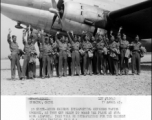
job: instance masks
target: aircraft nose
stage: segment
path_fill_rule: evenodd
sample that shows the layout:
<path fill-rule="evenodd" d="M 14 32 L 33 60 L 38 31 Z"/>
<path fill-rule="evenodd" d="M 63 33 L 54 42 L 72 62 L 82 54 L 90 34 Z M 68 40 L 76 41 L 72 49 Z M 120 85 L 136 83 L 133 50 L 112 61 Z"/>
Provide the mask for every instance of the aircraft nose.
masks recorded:
<path fill-rule="evenodd" d="M 20 2 L 20 1 L 24 1 L 22 0 L 1 0 L 1 3 L 12 4 L 16 4 Z M 27 0 L 23 0 L 25 1 Z"/>
<path fill-rule="evenodd" d="M 51 25 L 53 20 L 54 14 L 53 14 L 48 11 L 36 9 L 33 8 L 20 6 L 16 5 L 1 3 L 1 13 L 7 17 L 17 22 L 21 22 L 19 23 L 26 25 L 30 25 L 36 28 L 46 29 L 44 30 L 49 31 L 51 30 L 50 24 Z"/>
<path fill-rule="evenodd" d="M 7 17 L 11 19 L 20 22 L 18 21 L 23 21 L 23 23 L 29 23 L 34 24 L 34 21 L 36 24 L 39 19 L 40 14 L 40 10 L 36 9 L 31 9 L 33 8 L 19 6 L 10 4 L 1 3 L 1 13 Z"/>

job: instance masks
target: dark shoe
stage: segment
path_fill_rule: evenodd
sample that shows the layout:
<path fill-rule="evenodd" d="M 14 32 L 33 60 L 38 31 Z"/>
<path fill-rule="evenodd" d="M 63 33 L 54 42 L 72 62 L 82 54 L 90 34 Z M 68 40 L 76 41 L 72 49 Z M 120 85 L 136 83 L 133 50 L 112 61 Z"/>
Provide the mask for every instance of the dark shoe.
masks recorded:
<path fill-rule="evenodd" d="M 29 77 L 29 79 L 34 79 L 34 77 Z"/>
<path fill-rule="evenodd" d="M 11 78 L 11 80 L 15 81 L 15 78 Z"/>
<path fill-rule="evenodd" d="M 97 75 L 100 75 L 100 73 L 97 73 Z"/>
<path fill-rule="evenodd" d="M 26 77 L 22 77 L 22 81 L 25 81 L 26 79 Z"/>
<path fill-rule="evenodd" d="M 108 74 L 104 73 L 102 74 L 105 76 Z"/>
<path fill-rule="evenodd" d="M 128 72 L 126 72 L 125 75 L 128 75 Z"/>
<path fill-rule="evenodd" d="M 140 73 L 137 73 L 137 75 L 140 75 Z"/>
<path fill-rule="evenodd" d="M 25 77 L 20 77 L 20 80 L 25 80 Z"/>
<path fill-rule="evenodd" d="M 120 76 L 124 75 L 123 74 L 123 72 L 120 72 Z"/>
<path fill-rule="evenodd" d="M 80 73 L 77 75 L 80 76 Z"/>

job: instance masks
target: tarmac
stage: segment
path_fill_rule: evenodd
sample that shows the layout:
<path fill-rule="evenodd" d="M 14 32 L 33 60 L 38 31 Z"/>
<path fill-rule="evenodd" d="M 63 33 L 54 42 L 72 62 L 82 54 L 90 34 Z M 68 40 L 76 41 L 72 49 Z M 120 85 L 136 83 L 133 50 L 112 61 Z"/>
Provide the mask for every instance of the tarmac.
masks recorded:
<path fill-rule="evenodd" d="M 1 60 L 1 95 L 75 95 L 106 95 L 151 95 L 151 55 L 145 55 L 145 57 L 141 59 L 142 63 L 141 64 L 141 72 L 140 76 L 138 75 L 132 75 L 130 69 L 128 77 L 127 75 L 119 76 L 113 76 L 109 75 L 103 76 L 104 75 L 82 76 L 84 75 L 71 77 L 71 76 L 59 78 L 55 76 L 57 75 L 54 72 L 54 77 L 48 79 L 44 79 L 38 78 L 38 76 L 33 80 L 28 80 L 22 81 L 17 79 L 14 81 L 11 80 L 10 61 L 8 60 Z M 37 69 L 37 76 L 39 72 Z"/>

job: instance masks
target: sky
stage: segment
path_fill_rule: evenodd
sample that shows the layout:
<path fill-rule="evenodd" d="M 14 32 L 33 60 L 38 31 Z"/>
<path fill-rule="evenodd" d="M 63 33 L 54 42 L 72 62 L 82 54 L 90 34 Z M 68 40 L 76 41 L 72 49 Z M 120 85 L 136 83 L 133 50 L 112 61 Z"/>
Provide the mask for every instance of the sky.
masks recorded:
<path fill-rule="evenodd" d="M 22 38 L 22 28 L 21 30 L 17 29 L 14 27 L 16 24 L 16 22 L 15 22 L 1 14 L 1 58 L 6 58 L 10 53 L 9 44 L 8 46 L 7 39 L 8 30 L 10 27 L 12 31 L 12 35 L 16 35 L 17 37 L 17 41 L 19 45 L 20 49 L 23 49 Z M 143 1 L 145 0 L 131 0 L 127 1 L 128 6 L 130 4 L 134 4 L 134 3 Z M 122 0 L 110 0 L 113 1 L 121 3 Z M 124 4 L 124 0 L 123 3 L 121 4 Z"/>
<path fill-rule="evenodd" d="M 12 34 L 10 35 L 16 35 L 17 37 L 17 43 L 18 43 L 20 48 L 23 49 L 22 40 L 22 30 L 19 30 L 14 27 L 16 24 L 16 22 L 15 22 L 1 14 L 1 58 L 3 58 L 7 57 L 10 53 L 9 45 L 7 41 L 7 37 L 9 28 L 12 30 Z"/>
<path fill-rule="evenodd" d="M 19 48 L 23 50 L 22 37 L 22 33 L 23 29 L 16 29 L 15 26 L 17 23 L 1 14 L 1 58 L 6 58 L 10 53 L 9 45 L 7 41 L 7 38 L 9 27 L 12 31 L 11 35 L 16 35 L 17 37 L 17 42 L 19 46 Z M 38 47 L 36 46 L 37 51 L 38 51 Z"/>

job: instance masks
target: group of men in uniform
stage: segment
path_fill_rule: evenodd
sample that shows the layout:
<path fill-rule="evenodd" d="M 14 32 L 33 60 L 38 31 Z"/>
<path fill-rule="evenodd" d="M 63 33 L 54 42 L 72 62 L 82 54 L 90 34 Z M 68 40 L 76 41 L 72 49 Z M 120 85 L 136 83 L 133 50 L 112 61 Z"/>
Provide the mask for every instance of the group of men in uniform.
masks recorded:
<path fill-rule="evenodd" d="M 72 32 L 67 31 L 67 36 L 62 35 L 58 31 L 54 37 L 50 36 L 46 36 L 43 30 L 39 31 L 35 38 L 32 34 L 32 30 L 33 29 L 29 28 L 23 31 L 23 42 L 24 48 L 22 51 L 19 47 L 16 41 L 16 37 L 14 34 L 11 41 L 11 30 L 9 30 L 8 38 L 9 47 L 10 45 L 11 54 L 9 57 L 11 61 L 11 75 L 12 79 L 15 79 L 15 67 L 17 65 L 18 75 L 21 80 L 26 78 L 32 79 L 36 77 L 36 58 L 40 59 L 39 60 L 39 75 L 42 79 L 47 78 L 53 77 L 54 68 L 58 77 L 66 76 L 68 75 L 73 76 L 77 75 L 80 76 L 81 74 L 85 76 L 95 74 L 100 75 L 104 75 L 108 74 L 113 75 L 128 75 L 129 69 L 129 57 L 132 61 L 132 74 L 134 75 L 136 70 L 138 76 L 140 73 L 140 60 L 143 54 L 144 49 L 139 41 L 139 36 L 136 36 L 134 41 L 130 45 L 125 34 L 124 33 L 122 37 L 119 31 L 116 37 L 111 33 L 109 36 L 106 34 L 101 34 L 97 33 L 94 37 L 91 33 L 83 31 L 81 36 L 76 35 Z M 37 54 L 35 47 L 36 42 L 39 49 L 39 54 Z M 21 56 L 24 60 L 23 65 L 21 68 L 20 61 Z"/>

